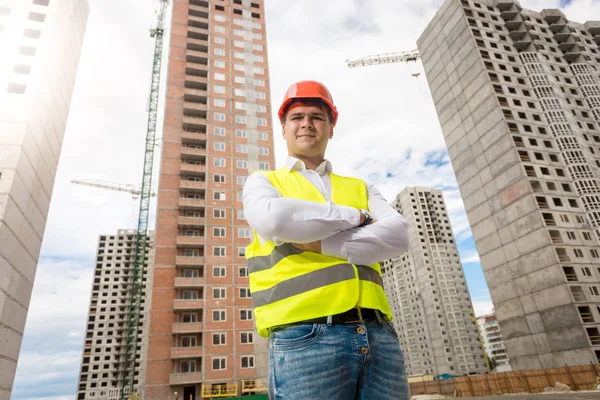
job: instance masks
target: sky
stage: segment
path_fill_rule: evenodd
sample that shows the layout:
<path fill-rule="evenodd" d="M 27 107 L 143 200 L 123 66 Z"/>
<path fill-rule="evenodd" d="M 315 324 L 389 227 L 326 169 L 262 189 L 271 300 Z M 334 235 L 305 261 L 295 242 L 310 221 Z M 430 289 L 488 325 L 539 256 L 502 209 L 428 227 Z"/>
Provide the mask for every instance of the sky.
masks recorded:
<path fill-rule="evenodd" d="M 137 203 L 127 194 L 70 184 L 72 179 L 96 179 L 124 183 L 140 183 L 147 116 L 146 109 L 154 44 L 147 31 L 155 21 L 155 0 L 90 0 L 90 14 L 57 175 L 12 396 L 12 400 L 74 400 L 97 243 L 99 234 L 114 234 L 120 228 L 137 228 Z M 345 61 L 373 54 L 413 50 L 417 40 L 441 4 L 442 0 L 307 0 L 300 1 L 265 0 L 272 110 L 275 114 L 286 88 L 297 80 L 312 79 L 324 82 L 332 93 L 340 115 L 327 155 L 337 173 L 359 177 L 375 184 L 389 202 L 406 186 L 430 186 L 443 191 L 475 310 L 478 315 L 493 310 L 489 294 L 422 66 L 420 62 L 347 69 Z M 521 5 L 528 9 L 561 8 L 569 19 L 584 23 L 590 16 L 600 16 L 600 0 L 521 0 Z M 285 162 L 286 150 L 274 113 L 275 154 L 278 168 Z"/>

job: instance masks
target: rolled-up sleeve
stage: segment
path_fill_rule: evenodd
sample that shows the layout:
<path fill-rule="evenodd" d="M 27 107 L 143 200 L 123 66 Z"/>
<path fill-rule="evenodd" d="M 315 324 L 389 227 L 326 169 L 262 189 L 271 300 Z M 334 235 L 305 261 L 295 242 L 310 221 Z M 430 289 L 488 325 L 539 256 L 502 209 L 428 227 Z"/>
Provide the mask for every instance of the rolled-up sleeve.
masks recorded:
<path fill-rule="evenodd" d="M 352 264 L 370 265 L 376 262 L 399 256 L 408 250 L 409 242 L 408 225 L 404 217 L 388 204 L 379 191 L 374 186 L 368 185 L 369 202 L 369 211 L 373 216 L 376 222 L 365 226 L 344 231 L 321 241 L 321 252 L 326 255 L 346 259 Z"/>
<path fill-rule="evenodd" d="M 251 227 L 263 238 L 271 241 L 278 245 L 288 242 L 299 243 L 307 243 L 322 240 L 359 225 L 360 221 L 360 212 L 353 207 L 341 206 L 330 202 L 322 203 L 283 197 L 264 174 L 257 172 L 248 177 L 243 189 L 243 204 L 245 217 Z"/>

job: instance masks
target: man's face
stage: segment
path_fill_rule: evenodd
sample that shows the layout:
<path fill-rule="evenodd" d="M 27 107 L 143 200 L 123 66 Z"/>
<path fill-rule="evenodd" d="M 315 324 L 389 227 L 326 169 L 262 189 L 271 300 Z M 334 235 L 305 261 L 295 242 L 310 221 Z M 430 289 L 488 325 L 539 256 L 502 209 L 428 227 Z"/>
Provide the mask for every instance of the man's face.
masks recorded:
<path fill-rule="evenodd" d="M 286 141 L 289 155 L 294 156 L 314 157 L 319 156 L 324 158 L 325 151 L 329 140 L 333 135 L 333 127 L 330 122 L 328 113 L 324 106 L 320 107 L 316 105 L 299 102 L 292 105 L 286 114 L 286 118 L 283 127 L 283 137 Z"/>

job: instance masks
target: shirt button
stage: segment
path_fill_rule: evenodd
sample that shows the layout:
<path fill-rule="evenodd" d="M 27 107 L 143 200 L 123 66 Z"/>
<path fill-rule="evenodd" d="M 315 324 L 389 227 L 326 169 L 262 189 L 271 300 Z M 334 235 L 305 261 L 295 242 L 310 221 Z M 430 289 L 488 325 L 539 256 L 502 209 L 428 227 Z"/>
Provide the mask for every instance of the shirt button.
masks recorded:
<path fill-rule="evenodd" d="M 361 353 L 365 355 L 368 354 L 369 351 L 368 348 L 364 347 L 362 348 L 361 349 Z"/>
<path fill-rule="evenodd" d="M 358 327 L 357 329 L 357 333 L 362 334 L 366 331 L 365 330 L 363 327 Z"/>

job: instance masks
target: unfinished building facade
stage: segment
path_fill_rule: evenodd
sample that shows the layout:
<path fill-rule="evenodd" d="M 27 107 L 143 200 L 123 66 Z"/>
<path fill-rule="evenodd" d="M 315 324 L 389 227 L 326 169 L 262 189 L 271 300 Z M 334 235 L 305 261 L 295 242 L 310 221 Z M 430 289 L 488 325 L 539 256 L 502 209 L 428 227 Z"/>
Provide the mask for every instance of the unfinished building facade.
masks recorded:
<path fill-rule="evenodd" d="M 39 0 L 2 0 L 0 4 L 0 339 L 0 400 L 6 400 L 10 398 L 34 281 L 70 106 L 89 11 L 87 0 L 63 0 L 59 1 Z"/>
<path fill-rule="evenodd" d="M 472 305 L 441 190 L 421 187 L 406 187 L 391 204 L 409 223 L 410 249 L 400 257 L 382 262 L 382 273 L 385 291 L 392 309 L 394 325 L 399 335 L 406 359 L 406 367 L 408 376 L 449 374 L 455 376 L 482 373 L 486 372 L 485 359 L 472 313 Z"/>
<path fill-rule="evenodd" d="M 117 235 L 100 235 L 98 243 L 86 329 L 76 399 L 111 400 L 120 400 L 126 341 L 134 263 L 137 230 L 118 230 Z M 136 356 L 136 368 L 133 385 L 134 391 L 138 393 L 143 384 L 145 360 L 148 341 L 147 330 L 148 298 L 151 281 L 151 267 L 153 259 L 154 232 L 150 232 L 146 240 L 146 252 L 145 263 L 141 271 L 141 312 L 139 322 Z"/>
<path fill-rule="evenodd" d="M 460 189 L 511 364 L 513 369 L 531 369 L 593 363 L 600 361 L 600 177 L 598 173 L 600 162 L 600 82 L 598 71 L 600 64 L 600 23 L 592 21 L 584 24 L 568 21 L 560 10 L 549 9 L 538 12 L 522 8 L 517 0 L 447 0 L 426 29 L 418 43 L 440 122 Z"/>
<path fill-rule="evenodd" d="M 215 396 L 232 396 L 266 390 L 264 379 L 267 375 L 267 343 L 255 332 L 244 247 L 251 242 L 251 233 L 242 210 L 242 189 L 248 175 L 258 169 L 274 169 L 274 162 L 264 4 L 262 0 L 182 0 L 173 2 L 165 120 L 163 133 L 156 231 L 156 251 L 149 326 L 149 339 L 144 396 L 147 400 L 172 398 L 175 394 L 187 400 Z"/>

